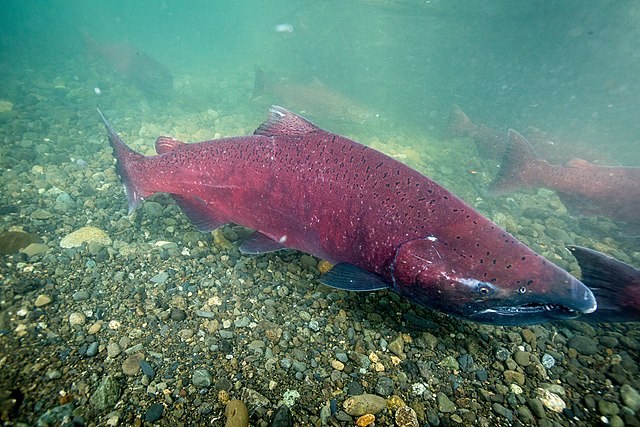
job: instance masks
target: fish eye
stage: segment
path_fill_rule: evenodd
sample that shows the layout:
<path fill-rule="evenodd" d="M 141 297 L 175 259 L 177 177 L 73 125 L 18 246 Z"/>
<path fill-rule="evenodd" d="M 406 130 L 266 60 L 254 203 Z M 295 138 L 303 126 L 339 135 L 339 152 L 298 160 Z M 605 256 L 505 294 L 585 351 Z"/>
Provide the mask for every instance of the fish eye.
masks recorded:
<path fill-rule="evenodd" d="M 489 295 L 491 294 L 493 290 L 489 284 L 480 282 L 482 283 L 479 283 L 476 291 L 482 295 Z"/>
<path fill-rule="evenodd" d="M 518 289 L 518 293 L 522 294 L 526 293 L 527 290 L 525 286 L 523 286 Z"/>

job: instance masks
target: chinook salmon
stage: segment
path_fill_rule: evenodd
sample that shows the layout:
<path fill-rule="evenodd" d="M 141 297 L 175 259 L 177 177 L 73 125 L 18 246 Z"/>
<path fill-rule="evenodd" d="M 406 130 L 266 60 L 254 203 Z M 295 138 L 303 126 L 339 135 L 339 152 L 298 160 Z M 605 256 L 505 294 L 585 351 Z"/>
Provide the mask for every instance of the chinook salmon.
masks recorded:
<path fill-rule="evenodd" d="M 573 216 L 603 216 L 626 223 L 625 229 L 628 234 L 637 235 L 640 231 L 640 167 L 604 166 L 597 166 L 580 159 L 571 160 L 567 166 L 554 165 L 536 156 L 525 138 L 514 130 L 509 130 L 511 145 L 506 153 L 499 172 L 491 187 L 491 191 L 495 196 L 519 190 L 543 187 L 555 191 Z"/>
<path fill-rule="evenodd" d="M 389 288 L 415 303 L 472 321 L 504 325 L 522 325 L 573 317 L 594 311 L 597 305 L 591 291 L 571 275 L 537 254 L 435 182 L 405 165 L 369 147 L 319 128 L 305 119 L 283 108 L 273 106 L 269 112 L 269 119 L 251 135 L 187 144 L 168 137 L 160 137 L 156 142 L 157 156 L 145 156 L 135 152 L 124 144 L 102 115 L 116 159 L 116 170 L 124 185 L 131 213 L 143 199 L 157 192 L 170 193 L 185 213 L 200 231 L 206 232 L 231 222 L 257 230 L 240 247 L 242 252 L 257 254 L 289 248 L 312 254 L 335 265 L 319 279 L 326 285 L 345 290 L 371 291 Z"/>

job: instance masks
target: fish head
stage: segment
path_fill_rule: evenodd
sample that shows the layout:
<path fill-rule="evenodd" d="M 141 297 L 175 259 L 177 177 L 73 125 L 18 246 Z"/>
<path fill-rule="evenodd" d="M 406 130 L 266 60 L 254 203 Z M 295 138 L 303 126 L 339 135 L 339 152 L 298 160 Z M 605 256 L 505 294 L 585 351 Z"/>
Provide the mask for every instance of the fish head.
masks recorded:
<path fill-rule="evenodd" d="M 520 242 L 500 256 L 493 254 L 489 260 L 440 241 L 435 237 L 407 241 L 398 247 L 391 268 L 392 284 L 395 290 L 410 300 L 426 307 L 444 312 L 453 316 L 480 323 L 508 326 L 528 325 L 572 318 L 595 311 L 596 301 L 591 291 L 573 276 L 536 254 Z"/>

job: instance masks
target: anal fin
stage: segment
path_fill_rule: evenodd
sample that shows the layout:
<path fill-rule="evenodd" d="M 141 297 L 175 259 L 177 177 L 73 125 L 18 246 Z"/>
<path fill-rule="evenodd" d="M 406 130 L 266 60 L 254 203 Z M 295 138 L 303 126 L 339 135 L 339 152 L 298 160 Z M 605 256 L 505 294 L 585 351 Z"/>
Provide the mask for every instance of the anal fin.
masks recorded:
<path fill-rule="evenodd" d="M 286 247 L 280 243 L 257 231 L 256 231 L 243 241 L 239 248 L 241 253 L 246 254 L 252 254 L 257 255 L 276 251 L 286 249 Z"/>

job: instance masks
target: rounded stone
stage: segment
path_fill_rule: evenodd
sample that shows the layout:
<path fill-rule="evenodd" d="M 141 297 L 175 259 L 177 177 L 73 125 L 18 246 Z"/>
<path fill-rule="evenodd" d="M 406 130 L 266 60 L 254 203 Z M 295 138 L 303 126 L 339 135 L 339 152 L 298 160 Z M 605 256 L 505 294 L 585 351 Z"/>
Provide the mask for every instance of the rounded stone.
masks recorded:
<path fill-rule="evenodd" d="M 98 243 L 104 246 L 110 246 L 112 242 L 111 238 L 101 229 L 91 226 L 85 226 L 69 234 L 60 240 L 60 246 L 63 248 L 72 248 L 81 246 L 84 243 Z"/>
<path fill-rule="evenodd" d="M 79 312 L 74 312 L 69 315 L 69 322 L 72 326 L 77 325 L 84 325 L 86 321 L 86 317 L 83 313 Z"/>
<path fill-rule="evenodd" d="M 210 387 L 212 383 L 211 374 L 205 369 L 197 369 L 193 371 L 192 378 L 192 383 L 194 386 L 206 388 Z"/>
<path fill-rule="evenodd" d="M 227 404 L 225 408 L 225 415 L 227 418 L 225 425 L 225 427 L 244 427 L 248 426 L 249 420 L 248 410 L 246 404 L 239 400 L 230 400 Z"/>
<path fill-rule="evenodd" d="M 344 401 L 343 406 L 345 412 L 349 415 L 358 417 L 369 413 L 374 415 L 383 410 L 386 406 L 386 400 L 379 396 L 365 393 L 360 395 L 350 397 Z"/>

